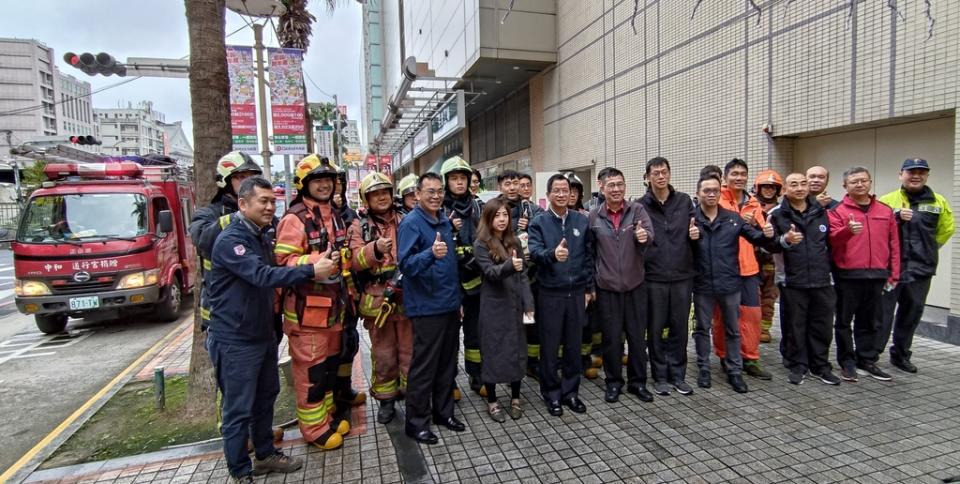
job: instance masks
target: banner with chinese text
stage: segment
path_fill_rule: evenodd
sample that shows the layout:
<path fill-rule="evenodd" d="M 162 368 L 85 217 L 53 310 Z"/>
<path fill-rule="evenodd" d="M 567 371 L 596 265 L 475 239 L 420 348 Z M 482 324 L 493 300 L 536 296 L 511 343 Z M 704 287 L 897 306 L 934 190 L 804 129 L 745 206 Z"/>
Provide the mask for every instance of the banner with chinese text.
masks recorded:
<path fill-rule="evenodd" d="M 235 46 L 227 46 L 226 50 L 230 92 L 231 125 L 233 150 L 254 154 L 258 152 L 258 139 L 255 102 L 255 69 L 253 61 L 253 47 Z"/>
<path fill-rule="evenodd" d="M 309 152 L 306 144 L 305 121 L 305 100 L 302 69 L 302 49 L 279 49 L 268 49 L 268 59 L 270 78 L 271 113 L 273 132 L 273 151 L 277 154 L 305 154 Z"/>

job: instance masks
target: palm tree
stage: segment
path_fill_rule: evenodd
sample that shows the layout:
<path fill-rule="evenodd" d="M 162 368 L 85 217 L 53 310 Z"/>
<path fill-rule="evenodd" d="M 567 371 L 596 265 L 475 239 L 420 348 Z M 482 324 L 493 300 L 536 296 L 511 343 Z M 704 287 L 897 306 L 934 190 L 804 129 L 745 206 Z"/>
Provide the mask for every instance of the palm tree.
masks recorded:
<path fill-rule="evenodd" d="M 212 199 L 216 191 L 214 176 L 217 159 L 232 148 L 231 124 L 229 98 L 229 83 L 225 45 L 225 0 L 184 0 L 190 41 L 190 87 L 195 157 L 194 162 L 196 201 L 202 205 Z M 201 331 L 199 308 L 199 284 L 195 284 L 194 328 L 188 385 L 188 411 L 199 418 L 213 418 L 216 406 L 216 382 L 211 363 L 205 348 L 205 333 Z"/>

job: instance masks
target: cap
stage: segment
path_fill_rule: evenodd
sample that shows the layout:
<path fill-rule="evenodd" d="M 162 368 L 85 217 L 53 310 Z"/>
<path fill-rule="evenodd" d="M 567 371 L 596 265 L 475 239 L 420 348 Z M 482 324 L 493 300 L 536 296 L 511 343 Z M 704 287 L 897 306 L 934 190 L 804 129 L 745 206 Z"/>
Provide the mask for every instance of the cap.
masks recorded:
<path fill-rule="evenodd" d="M 930 168 L 926 160 L 918 158 L 912 159 L 907 159 L 902 163 L 901 171 L 913 169 L 924 169 L 929 171 Z"/>

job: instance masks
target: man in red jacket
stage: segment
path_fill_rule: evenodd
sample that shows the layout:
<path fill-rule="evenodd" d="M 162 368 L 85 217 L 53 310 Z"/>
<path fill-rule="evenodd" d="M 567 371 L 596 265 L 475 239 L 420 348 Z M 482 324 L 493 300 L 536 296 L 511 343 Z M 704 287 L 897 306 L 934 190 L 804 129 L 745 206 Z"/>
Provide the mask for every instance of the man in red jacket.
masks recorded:
<path fill-rule="evenodd" d="M 888 382 L 892 377 L 876 366 L 881 349 L 877 341 L 876 315 L 881 305 L 882 292 L 894 288 L 900 276 L 900 249 L 897 223 L 893 211 L 870 194 L 872 182 L 869 170 L 856 165 L 843 173 L 843 185 L 847 193 L 838 206 L 829 212 L 829 238 L 835 267 L 837 302 L 835 329 L 838 362 L 841 369 L 841 379 L 856 383 L 858 373 Z"/>

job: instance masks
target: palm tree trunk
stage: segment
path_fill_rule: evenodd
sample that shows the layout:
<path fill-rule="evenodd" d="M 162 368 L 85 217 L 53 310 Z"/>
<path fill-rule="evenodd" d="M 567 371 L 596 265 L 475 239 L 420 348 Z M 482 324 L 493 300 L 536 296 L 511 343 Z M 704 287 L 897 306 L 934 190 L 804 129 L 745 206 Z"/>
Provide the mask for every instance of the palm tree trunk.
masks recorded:
<path fill-rule="evenodd" d="M 225 46 L 225 0 L 184 0 L 190 41 L 190 88 L 195 160 L 194 164 L 196 200 L 199 204 L 206 204 L 216 193 L 214 177 L 216 163 L 220 156 L 230 151 L 232 146 L 229 94 L 229 84 Z M 199 308 L 199 282 L 195 285 L 194 330 L 188 384 L 188 411 L 198 418 L 214 416 L 216 407 L 216 382 L 210 359 L 205 349 L 206 334 L 201 331 Z"/>

